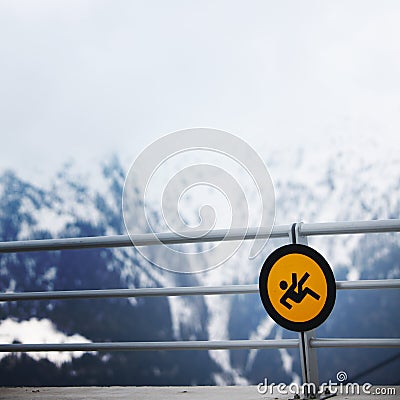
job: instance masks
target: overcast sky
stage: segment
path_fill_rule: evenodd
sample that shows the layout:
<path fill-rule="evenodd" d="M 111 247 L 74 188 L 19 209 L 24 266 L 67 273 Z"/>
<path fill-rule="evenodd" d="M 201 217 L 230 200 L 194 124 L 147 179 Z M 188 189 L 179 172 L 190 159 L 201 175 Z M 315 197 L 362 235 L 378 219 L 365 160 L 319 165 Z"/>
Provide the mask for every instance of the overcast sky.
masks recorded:
<path fill-rule="evenodd" d="M 168 132 L 196 126 L 208 126 L 230 131 L 245 139 L 265 158 L 270 148 L 294 146 L 300 143 L 327 143 L 327 136 L 350 135 L 355 145 L 362 146 L 365 136 L 373 136 L 399 147 L 400 108 L 400 2 L 396 1 L 172 1 L 92 1 L 78 0 L 14 1 L 0 0 L 0 169 L 15 168 L 21 173 L 51 171 L 72 158 L 90 170 L 90 161 L 99 161 L 114 152 L 126 160 L 132 159 L 148 144 Z"/>

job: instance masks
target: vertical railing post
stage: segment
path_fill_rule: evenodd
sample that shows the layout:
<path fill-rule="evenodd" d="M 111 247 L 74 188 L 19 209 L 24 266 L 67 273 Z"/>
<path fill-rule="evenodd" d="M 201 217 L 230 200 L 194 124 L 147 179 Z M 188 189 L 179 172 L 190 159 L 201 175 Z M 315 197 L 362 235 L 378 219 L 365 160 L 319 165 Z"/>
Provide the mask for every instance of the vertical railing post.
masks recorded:
<path fill-rule="evenodd" d="M 309 345 L 311 338 L 316 338 L 316 331 L 314 330 L 303 332 L 299 332 L 299 340 L 300 356 L 302 372 L 302 378 L 304 386 L 304 396 L 309 399 L 318 397 L 319 387 L 318 365 L 317 354 L 317 350 Z M 308 245 L 307 237 L 300 234 L 299 229 L 302 223 L 294 223 L 289 234 L 292 243 Z"/>

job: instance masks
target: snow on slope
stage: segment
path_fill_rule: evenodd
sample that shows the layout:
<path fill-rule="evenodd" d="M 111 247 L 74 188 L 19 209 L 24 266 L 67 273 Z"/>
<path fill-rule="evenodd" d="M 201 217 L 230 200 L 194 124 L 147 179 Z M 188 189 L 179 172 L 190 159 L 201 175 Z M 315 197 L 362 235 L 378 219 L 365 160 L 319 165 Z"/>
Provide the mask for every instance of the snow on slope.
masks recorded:
<path fill-rule="evenodd" d="M 32 318 L 28 320 L 19 322 L 10 318 L 0 321 L 0 342 L 10 344 L 16 341 L 24 344 L 35 343 L 90 343 L 91 341 L 79 334 L 68 336 L 63 333 L 58 331 L 52 322 L 48 319 L 40 319 Z M 73 352 L 30 352 L 29 356 L 36 360 L 47 359 L 55 364 L 59 366 L 63 363 L 82 356 L 84 352 L 77 351 Z M 0 353 L 0 359 L 5 357 L 11 353 Z"/>
<path fill-rule="evenodd" d="M 297 158 L 292 154 L 286 153 L 287 160 L 283 163 L 291 168 L 281 171 L 282 178 L 278 179 L 276 185 L 277 197 L 277 224 L 298 221 L 313 222 L 365 220 L 400 218 L 400 147 L 393 146 L 389 148 L 386 143 L 366 142 L 364 148 L 357 151 L 351 148 L 329 154 L 325 149 L 315 149 L 307 154 L 303 151 L 297 151 Z M 345 265 L 350 266 L 352 253 L 357 247 L 361 238 L 360 234 L 322 238 L 314 237 L 310 239 L 310 244 L 320 249 L 331 262 L 333 266 L 338 265 Z M 359 269 L 363 266 L 355 265 L 350 268 L 350 275 L 357 278 Z M 272 165 L 272 176 L 281 174 Z M 290 166 L 290 160 L 296 161 Z M 292 206 L 297 200 L 297 207 Z"/>

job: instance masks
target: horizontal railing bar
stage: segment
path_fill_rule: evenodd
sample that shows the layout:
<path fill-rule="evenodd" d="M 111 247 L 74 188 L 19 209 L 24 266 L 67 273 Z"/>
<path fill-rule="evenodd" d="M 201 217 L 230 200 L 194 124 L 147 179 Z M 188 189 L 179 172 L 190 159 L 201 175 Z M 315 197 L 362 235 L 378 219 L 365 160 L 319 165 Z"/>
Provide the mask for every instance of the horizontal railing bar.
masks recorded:
<path fill-rule="evenodd" d="M 393 289 L 400 288 L 400 279 L 384 279 L 380 280 L 368 280 L 346 281 L 336 281 L 336 287 L 338 290 L 367 289 Z"/>
<path fill-rule="evenodd" d="M 254 239 L 256 236 L 261 239 L 270 237 L 273 238 L 281 238 L 288 237 L 291 225 L 279 225 L 273 227 L 271 234 L 268 229 L 254 227 L 246 229 L 225 229 L 215 230 L 207 233 L 197 232 L 196 237 L 193 237 L 193 232 L 170 233 L 140 234 L 134 236 L 135 247 L 165 244 L 185 244 L 189 243 L 226 241 Z M 133 245 L 128 235 L 116 235 L 110 236 L 32 240 L 0 242 L 0 253 L 36 251 L 61 250 L 96 248 L 128 247 Z M 387 220 L 360 221 L 348 222 L 310 223 L 302 223 L 299 228 L 299 232 L 301 236 L 321 235 L 371 233 L 400 232 L 400 219 Z"/>
<path fill-rule="evenodd" d="M 258 285 L 225 285 L 227 286 L 205 287 L 182 287 L 160 288 L 117 289 L 91 290 L 58 291 L 38 292 L 32 292 L 8 293 L 0 294 L 0 301 L 33 300 L 51 300 L 103 298 L 151 297 L 164 296 L 210 295 L 229 294 L 245 294 L 258 292 Z"/>
<path fill-rule="evenodd" d="M 232 340 L 210 341 L 186 341 L 152 342 L 118 342 L 96 343 L 78 343 L 38 344 L 0 344 L 0 352 L 36 352 L 59 351 L 119 351 L 123 350 L 136 351 L 140 351 L 179 350 L 213 350 L 226 349 L 230 350 L 241 349 L 257 349 L 280 348 L 295 348 L 299 346 L 299 339 L 280 339 L 278 340 Z"/>
<path fill-rule="evenodd" d="M 320 348 L 373 348 L 387 348 L 400 347 L 400 339 L 394 338 L 317 338 L 309 340 L 311 347 Z"/>
<path fill-rule="evenodd" d="M 400 219 L 392 219 L 390 220 L 382 220 L 360 221 L 333 222 L 321 223 L 301 223 L 299 227 L 299 234 L 303 236 L 322 235 L 349 234 L 381 233 L 392 232 L 400 232 Z"/>
<path fill-rule="evenodd" d="M 199 230 L 195 238 L 193 232 L 185 234 L 185 232 L 177 233 L 169 233 L 139 234 L 134 236 L 134 245 L 128 235 L 101 236 L 95 237 L 62 238 L 58 239 L 28 240 L 0 242 L 0 253 L 39 251 L 64 250 L 98 248 L 109 248 L 135 246 L 133 247 L 167 244 L 183 244 L 203 242 L 231 241 L 244 239 L 247 240 L 256 238 L 263 239 L 270 237 L 273 238 L 283 238 L 289 236 L 290 225 L 282 225 L 273 227 L 271 232 L 267 229 L 252 228 L 244 229 L 221 229 L 202 234 Z"/>
<path fill-rule="evenodd" d="M 75 343 L 15 344 L 0 344 L 0 352 L 37 352 L 60 351 L 119 351 L 123 350 L 136 351 L 185 350 L 212 350 L 225 349 L 229 350 L 242 349 L 294 348 L 299 346 L 299 339 L 273 339 L 271 340 L 232 340 L 210 341 L 183 341 L 149 342 L 116 342 L 94 343 Z M 318 348 L 387 348 L 400 347 L 400 339 L 392 338 L 319 338 L 310 340 L 311 347 Z"/>
<path fill-rule="evenodd" d="M 79 290 L 67 291 L 20 292 L 18 293 L 0 293 L 0 302 L 4 302 L 30 300 L 56 300 L 79 299 L 112 298 L 146 297 L 169 296 L 218 295 L 235 294 L 251 294 L 258 293 L 259 289 L 258 284 L 252 284 L 248 285 L 231 285 L 208 287 L 201 286 L 191 287 L 148 288 L 126 289 Z M 348 281 L 337 281 L 336 286 L 338 290 L 347 289 L 377 289 L 400 288 L 400 279 L 388 279 L 384 280 L 370 280 Z"/>

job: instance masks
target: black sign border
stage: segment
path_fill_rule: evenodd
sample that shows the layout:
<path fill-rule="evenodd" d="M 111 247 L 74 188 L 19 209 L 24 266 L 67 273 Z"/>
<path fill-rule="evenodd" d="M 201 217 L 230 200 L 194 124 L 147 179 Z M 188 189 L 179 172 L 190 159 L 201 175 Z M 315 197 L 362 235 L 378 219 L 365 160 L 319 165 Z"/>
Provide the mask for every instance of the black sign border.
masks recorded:
<path fill-rule="evenodd" d="M 314 249 L 308 246 L 299 244 L 288 244 L 277 249 L 268 256 L 261 269 L 259 280 L 259 293 L 264 307 L 273 320 L 283 327 L 291 331 L 302 332 L 314 329 L 322 324 L 329 316 L 334 306 L 336 298 L 336 283 L 333 272 L 328 263 L 322 255 Z M 288 320 L 280 315 L 273 306 L 270 300 L 267 289 L 267 282 L 271 269 L 279 259 L 290 254 L 302 254 L 314 260 L 320 267 L 325 277 L 327 284 L 327 298 L 324 306 L 319 314 L 310 320 L 302 322 L 296 322 Z"/>

